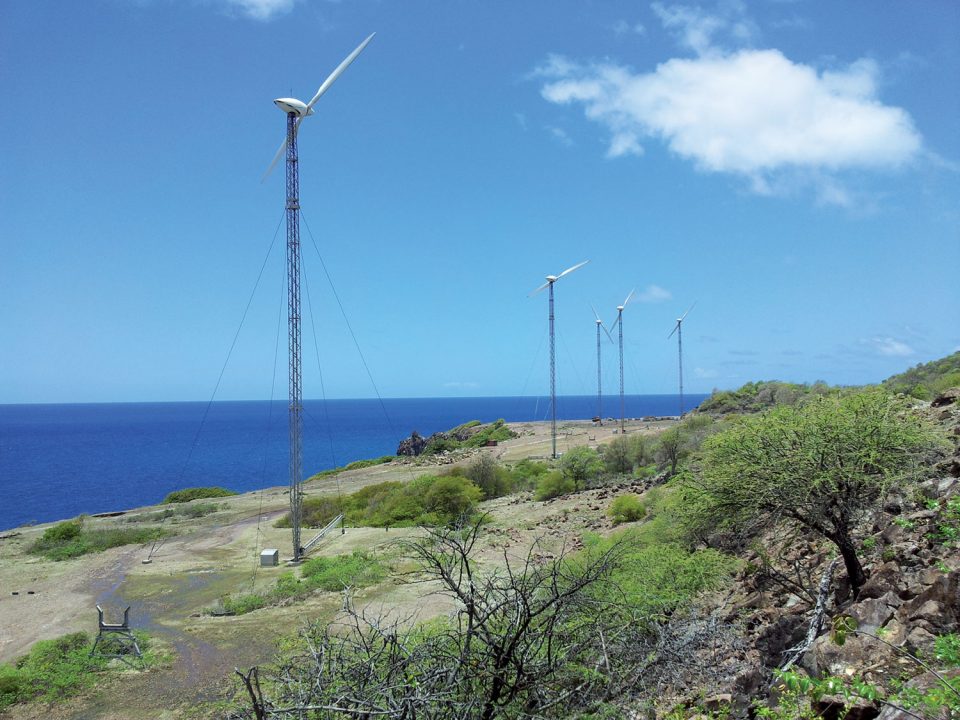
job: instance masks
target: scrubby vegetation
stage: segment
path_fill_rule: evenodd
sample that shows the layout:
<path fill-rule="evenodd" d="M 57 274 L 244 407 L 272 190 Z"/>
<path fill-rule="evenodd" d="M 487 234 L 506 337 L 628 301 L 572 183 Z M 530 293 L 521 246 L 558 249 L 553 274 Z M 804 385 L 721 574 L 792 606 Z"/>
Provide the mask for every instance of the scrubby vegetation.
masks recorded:
<path fill-rule="evenodd" d="M 184 503 L 199 499 L 219 498 L 237 495 L 239 493 L 220 487 L 212 486 L 210 487 L 196 487 L 183 489 L 169 493 L 163 500 L 163 504 Z"/>
<path fill-rule="evenodd" d="M 396 456 L 388 455 L 376 458 L 357 460 L 346 465 L 325 470 L 317 473 L 306 479 L 307 482 L 333 476 L 343 472 L 361 469 L 389 463 L 396 459 Z"/>
<path fill-rule="evenodd" d="M 101 656 L 90 657 L 92 642 L 87 633 L 77 632 L 50 640 L 42 640 L 35 643 L 28 654 L 9 664 L 0 664 L 0 711 L 15 704 L 35 700 L 54 702 L 73 696 L 94 685 L 98 681 L 99 673 L 110 667 L 110 661 Z M 156 658 L 147 635 L 139 631 L 135 633 L 139 647 L 144 654 L 143 666 L 147 667 L 155 662 Z"/>
<path fill-rule="evenodd" d="M 90 553 L 99 552 L 114 547 L 132 544 L 140 544 L 159 539 L 170 533 L 158 527 L 134 528 L 108 527 L 104 528 L 88 528 L 83 518 L 61 522 L 47 529 L 40 538 L 29 547 L 28 552 L 57 561 L 65 560 Z"/>
<path fill-rule="evenodd" d="M 332 557 L 319 557 L 308 560 L 300 569 L 299 577 L 292 571 L 283 573 L 270 591 L 263 593 L 248 593 L 221 598 L 222 613 L 235 615 L 244 614 L 270 605 L 302 599 L 317 591 L 339 592 L 348 589 L 356 589 L 377 584 L 386 577 L 387 569 L 378 559 L 368 553 L 357 551 L 351 554 Z"/>
<path fill-rule="evenodd" d="M 618 525 L 629 522 L 633 522 L 641 519 L 646 515 L 647 509 L 637 494 L 631 494 L 622 495 L 614 499 L 608 510 L 608 515 L 611 519 L 614 525 Z"/>
<path fill-rule="evenodd" d="M 737 390 L 714 390 L 710 397 L 698 406 L 697 412 L 721 415 L 754 413 L 780 405 L 793 405 L 810 398 L 829 394 L 833 389 L 821 380 L 810 385 L 789 383 L 776 381 L 760 381 L 747 383 Z"/>
<path fill-rule="evenodd" d="M 305 499 L 303 505 L 303 524 L 312 527 L 322 527 L 342 512 L 348 524 L 356 526 L 393 527 L 424 525 L 442 525 L 454 521 L 463 515 L 469 515 L 483 498 L 483 491 L 465 477 L 454 475 L 439 476 L 423 475 L 408 483 L 385 482 L 367 486 L 356 492 L 343 497 L 328 495 Z M 288 514 L 277 523 L 277 527 L 290 527 L 290 519 Z"/>
<path fill-rule="evenodd" d="M 680 609 L 700 592 L 723 584 L 733 563 L 715 551 L 689 552 L 677 546 L 649 548 L 628 532 L 609 539 L 591 538 L 584 552 L 538 562 L 535 546 L 525 558 L 506 558 L 502 571 L 483 570 L 474 557 L 482 523 L 466 527 L 442 529 L 407 544 L 406 551 L 424 576 L 440 584 L 441 592 L 457 602 L 458 615 L 412 626 L 397 619 L 354 611 L 349 605 L 341 623 L 313 623 L 274 671 L 263 673 L 257 668 L 240 674 L 251 703 L 244 717 L 258 717 L 263 707 L 281 707 L 293 714 L 324 708 L 317 718 L 350 717 L 459 718 L 463 720 L 521 717 L 592 717 L 595 711 L 616 709 L 607 702 L 633 689 L 639 674 L 650 675 L 651 659 L 660 657 L 664 642 L 684 648 L 674 657 L 663 656 L 665 665 L 683 663 L 702 642 L 695 621 Z"/>
<path fill-rule="evenodd" d="M 948 356 L 928 363 L 918 365 L 900 374 L 892 376 L 883 382 L 883 386 L 892 392 L 901 393 L 923 400 L 930 400 L 936 395 L 951 387 L 960 387 L 960 352 L 956 352 Z"/>
<path fill-rule="evenodd" d="M 939 445 L 934 427 L 917 417 L 908 417 L 905 405 L 881 390 L 873 389 L 823 397 L 821 401 L 800 406 L 781 406 L 761 415 L 742 417 L 705 441 L 700 462 L 678 482 L 683 501 L 682 523 L 694 538 L 708 540 L 726 531 L 742 539 L 782 521 L 795 523 L 832 541 L 842 557 L 855 592 L 866 581 L 853 536 L 857 522 L 884 497 L 891 484 L 905 472 L 916 468 L 922 455 Z"/>
<path fill-rule="evenodd" d="M 177 520 L 194 519 L 215 513 L 222 507 L 215 503 L 199 503 L 193 502 L 188 504 L 182 504 L 157 511 L 133 515 L 124 518 L 125 522 L 131 523 L 140 522 L 162 522 L 171 518 Z"/>

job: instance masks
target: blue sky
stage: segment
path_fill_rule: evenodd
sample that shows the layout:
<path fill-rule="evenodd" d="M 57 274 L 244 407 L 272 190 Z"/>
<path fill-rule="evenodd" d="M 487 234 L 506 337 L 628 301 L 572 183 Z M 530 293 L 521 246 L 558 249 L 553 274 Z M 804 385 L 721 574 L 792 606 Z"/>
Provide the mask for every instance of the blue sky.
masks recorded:
<path fill-rule="evenodd" d="M 212 394 L 265 257 L 267 264 L 217 392 L 218 399 L 283 397 L 286 393 L 283 291 L 283 230 L 267 255 L 283 211 L 283 167 L 261 185 L 260 178 L 284 134 L 284 119 L 271 100 L 288 95 L 308 100 L 328 73 L 371 31 L 378 36 L 319 103 L 300 134 L 304 259 L 311 312 L 304 338 L 305 397 L 320 397 L 320 368 L 329 397 L 367 397 L 375 394 L 310 238 L 318 247 L 380 394 L 393 397 L 543 394 L 547 389 L 546 295 L 527 296 L 544 278 L 587 258 L 591 263 L 557 283 L 558 389 L 568 395 L 596 391 L 593 304 L 609 323 L 631 288 L 638 294 L 624 313 L 628 393 L 674 392 L 677 380 L 675 339 L 666 339 L 676 317 L 697 301 L 684 325 L 685 387 L 690 393 L 737 386 L 750 379 L 868 383 L 960 348 L 960 42 L 960 2 L 776 1 L 710 3 L 319 0 L 8 0 L 0 6 L 0 127 L 0 402 L 204 400 Z M 604 391 L 616 392 L 615 347 L 605 344 Z"/>

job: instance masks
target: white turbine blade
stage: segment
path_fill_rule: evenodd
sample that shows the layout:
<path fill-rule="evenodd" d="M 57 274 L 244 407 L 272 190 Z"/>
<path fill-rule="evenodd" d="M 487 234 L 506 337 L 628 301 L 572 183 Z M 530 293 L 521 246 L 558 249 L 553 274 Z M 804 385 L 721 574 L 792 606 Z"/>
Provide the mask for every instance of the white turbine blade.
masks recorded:
<path fill-rule="evenodd" d="M 602 321 L 594 307 L 593 308 L 592 303 L 590 306 L 593 313 L 595 317 L 597 323 L 603 325 Z"/>
<path fill-rule="evenodd" d="M 678 322 L 682 322 L 693 308 L 695 307 L 698 301 L 695 301 L 681 317 Z"/>
<path fill-rule="evenodd" d="M 286 150 L 287 144 L 287 140 L 285 138 L 272 160 L 270 164 L 261 179 L 262 184 L 271 173 Z"/>
<path fill-rule="evenodd" d="M 634 289 L 630 291 L 630 292 L 623 303 L 621 305 L 625 308 L 634 294 L 635 293 L 635 289 Z"/>
<path fill-rule="evenodd" d="M 528 294 L 528 297 L 531 297 L 546 288 L 550 285 L 550 282 L 548 281 L 534 290 Z"/>
<path fill-rule="evenodd" d="M 600 324 L 606 334 L 608 338 L 611 343 L 615 343 L 611 334 L 604 325 Z"/>
<path fill-rule="evenodd" d="M 316 94 L 307 104 L 307 108 L 311 109 L 319 99 L 348 67 L 365 48 L 373 38 L 376 33 L 372 33 L 351 53 L 343 60 L 340 64 L 326 79 L 319 88 Z"/>
<path fill-rule="evenodd" d="M 670 334 L 668 335 L 668 339 L 670 338 L 676 333 L 680 326 L 680 321 L 678 320 Z"/>
<path fill-rule="evenodd" d="M 589 262 L 589 260 L 584 261 L 574 266 L 569 268 L 558 275 L 557 280 L 568 274 L 578 269 L 583 266 Z"/>
<path fill-rule="evenodd" d="M 617 319 L 614 321 L 610 328 L 610 332 L 614 331 L 616 328 L 618 323 L 620 322 L 622 315 L 621 313 L 618 313 Z M 612 338 L 611 336 L 611 340 L 612 342 Z"/>

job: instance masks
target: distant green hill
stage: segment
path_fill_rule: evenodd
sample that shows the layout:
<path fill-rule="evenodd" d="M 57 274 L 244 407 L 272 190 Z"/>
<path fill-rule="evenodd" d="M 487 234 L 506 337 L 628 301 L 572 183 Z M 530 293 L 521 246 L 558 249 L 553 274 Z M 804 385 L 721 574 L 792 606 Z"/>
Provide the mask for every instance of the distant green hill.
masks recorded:
<path fill-rule="evenodd" d="M 902 373 L 892 376 L 883 382 L 882 386 L 894 392 L 903 393 L 922 400 L 928 400 L 950 387 L 960 387 L 960 352 L 956 352 L 948 356 L 923 364 L 918 365 Z"/>
<path fill-rule="evenodd" d="M 741 414 L 756 413 L 777 405 L 793 405 L 813 395 L 824 395 L 831 391 L 831 387 L 821 381 L 811 385 L 789 383 L 777 381 L 748 382 L 738 389 L 724 391 L 716 390 L 697 408 L 698 412 L 723 415 L 732 413 Z"/>

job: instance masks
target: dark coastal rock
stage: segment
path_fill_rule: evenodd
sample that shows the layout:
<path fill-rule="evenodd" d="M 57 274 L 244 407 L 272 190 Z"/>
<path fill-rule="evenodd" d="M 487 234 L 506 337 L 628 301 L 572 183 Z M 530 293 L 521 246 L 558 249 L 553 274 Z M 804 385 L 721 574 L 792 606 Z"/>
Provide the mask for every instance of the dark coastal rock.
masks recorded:
<path fill-rule="evenodd" d="M 427 444 L 427 440 L 422 437 L 415 429 L 411 436 L 401 441 L 397 449 L 397 456 L 407 456 L 411 457 L 418 456 L 422 453 Z"/>

